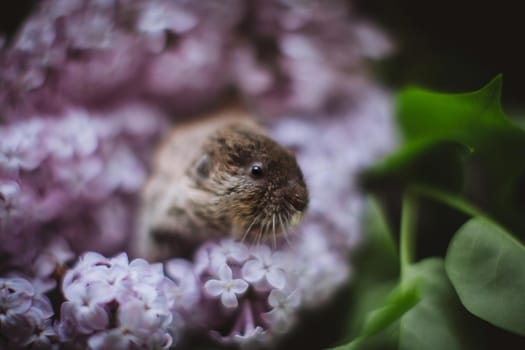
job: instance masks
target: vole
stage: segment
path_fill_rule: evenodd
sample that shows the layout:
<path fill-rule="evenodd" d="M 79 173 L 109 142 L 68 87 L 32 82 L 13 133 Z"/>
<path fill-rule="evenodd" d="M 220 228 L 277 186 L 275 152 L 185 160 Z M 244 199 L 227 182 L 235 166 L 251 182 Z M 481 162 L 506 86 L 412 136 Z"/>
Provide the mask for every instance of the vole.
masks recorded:
<path fill-rule="evenodd" d="M 287 226 L 302 216 L 308 205 L 308 193 L 302 172 L 293 154 L 266 135 L 264 129 L 254 121 L 247 112 L 237 107 L 230 106 L 213 114 L 174 128 L 162 143 L 156 153 L 152 173 L 141 194 L 138 231 L 133 243 L 133 252 L 137 255 L 153 261 L 184 254 L 181 247 L 187 247 L 207 239 L 230 236 L 238 240 L 251 242 L 274 241 L 286 233 Z"/>

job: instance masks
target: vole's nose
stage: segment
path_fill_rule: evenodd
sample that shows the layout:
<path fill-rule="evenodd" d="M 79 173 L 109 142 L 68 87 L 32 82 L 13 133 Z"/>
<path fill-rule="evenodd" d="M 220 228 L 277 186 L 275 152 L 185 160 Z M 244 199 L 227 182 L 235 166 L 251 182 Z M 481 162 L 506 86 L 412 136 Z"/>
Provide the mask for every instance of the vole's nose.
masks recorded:
<path fill-rule="evenodd" d="M 289 184 L 287 191 L 287 199 L 297 211 L 304 212 L 308 205 L 308 193 L 306 188 L 303 184 L 296 182 L 298 181 L 294 181 Z"/>

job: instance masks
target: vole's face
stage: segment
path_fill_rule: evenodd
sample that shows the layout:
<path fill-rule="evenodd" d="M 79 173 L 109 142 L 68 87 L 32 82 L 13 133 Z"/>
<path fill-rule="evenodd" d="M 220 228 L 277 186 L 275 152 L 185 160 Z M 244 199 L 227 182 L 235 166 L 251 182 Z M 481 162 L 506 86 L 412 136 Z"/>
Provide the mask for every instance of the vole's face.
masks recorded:
<path fill-rule="evenodd" d="M 209 148 L 197 168 L 206 189 L 215 194 L 212 205 L 216 211 L 215 216 L 227 225 L 235 236 L 252 241 L 260 241 L 286 233 L 287 227 L 302 216 L 308 204 L 308 194 L 302 173 L 293 155 L 268 137 L 248 129 L 240 128 L 232 128 L 223 133 L 219 133 L 213 141 L 213 147 Z"/>

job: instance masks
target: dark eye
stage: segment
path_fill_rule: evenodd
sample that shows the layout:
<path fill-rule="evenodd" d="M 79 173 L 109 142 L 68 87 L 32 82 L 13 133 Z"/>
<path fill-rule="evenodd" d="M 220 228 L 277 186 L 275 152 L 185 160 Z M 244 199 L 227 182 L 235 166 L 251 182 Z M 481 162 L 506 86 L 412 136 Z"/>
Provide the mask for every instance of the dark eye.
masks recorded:
<path fill-rule="evenodd" d="M 256 163 L 252 165 L 250 171 L 250 175 L 254 178 L 261 178 L 263 175 L 263 169 L 261 164 L 257 163 Z"/>

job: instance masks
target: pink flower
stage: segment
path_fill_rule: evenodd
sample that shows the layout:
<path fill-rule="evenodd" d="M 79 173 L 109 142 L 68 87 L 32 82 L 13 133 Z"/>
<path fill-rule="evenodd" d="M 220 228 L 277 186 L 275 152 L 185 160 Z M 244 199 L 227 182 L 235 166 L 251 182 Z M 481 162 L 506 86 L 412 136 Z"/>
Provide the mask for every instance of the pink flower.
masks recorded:
<path fill-rule="evenodd" d="M 237 296 L 243 294 L 249 286 L 247 282 L 241 279 L 233 279 L 231 267 L 223 265 L 218 272 L 219 279 L 210 279 L 205 283 L 204 287 L 208 294 L 214 297 L 220 297 L 222 304 L 228 308 L 234 308 L 238 306 Z"/>
<path fill-rule="evenodd" d="M 249 260 L 243 265 L 241 273 L 245 280 L 252 283 L 261 281 L 264 278 L 269 283 L 271 287 L 282 289 L 286 286 L 286 277 L 281 263 L 283 259 L 280 259 L 280 253 L 273 253 L 268 246 L 262 246 L 255 250 L 253 259 Z"/>

